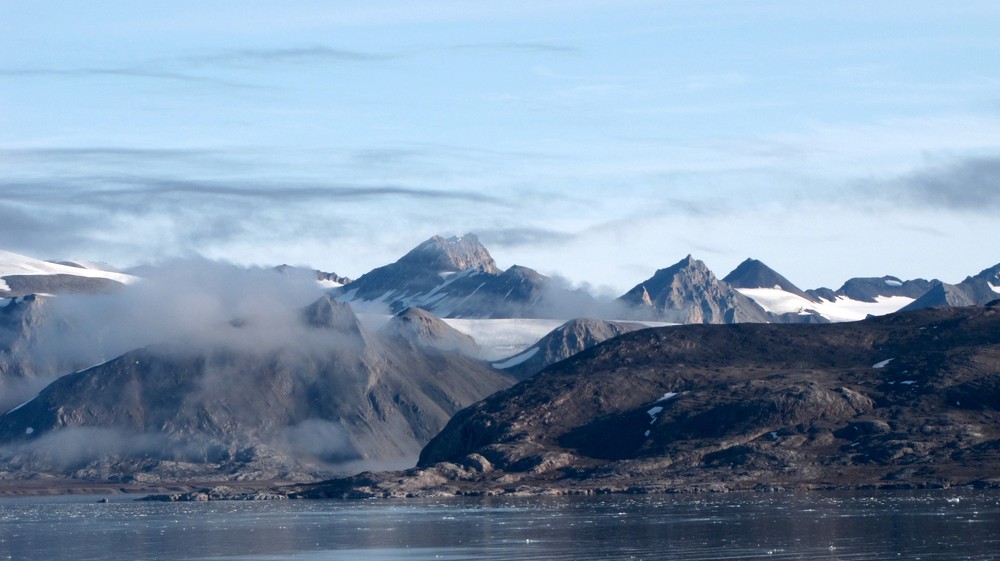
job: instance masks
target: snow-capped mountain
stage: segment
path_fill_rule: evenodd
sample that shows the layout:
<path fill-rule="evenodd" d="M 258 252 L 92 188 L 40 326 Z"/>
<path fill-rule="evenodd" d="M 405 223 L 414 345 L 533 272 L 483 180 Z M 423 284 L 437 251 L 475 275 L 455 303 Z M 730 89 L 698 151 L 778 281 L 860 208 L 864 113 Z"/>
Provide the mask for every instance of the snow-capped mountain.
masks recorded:
<path fill-rule="evenodd" d="M 893 276 L 877 278 L 852 278 L 836 291 L 824 288 L 803 291 L 769 267 L 758 260 L 748 259 L 725 277 L 740 293 L 750 298 L 774 316 L 772 322 L 825 322 L 858 321 L 870 315 L 877 316 L 895 312 L 911 303 L 931 286 L 932 282 L 921 279 L 903 281 Z"/>
<path fill-rule="evenodd" d="M 528 268 L 515 265 L 502 272 L 474 234 L 464 236 L 448 238 L 435 236 L 421 244 L 394 263 L 373 270 L 335 292 L 337 300 L 370 306 L 385 305 L 391 313 L 397 313 L 409 307 L 420 307 L 440 317 L 508 318 L 513 317 L 561 317 L 569 310 L 586 310 L 595 306 L 595 300 L 586 292 L 566 289 L 558 286 L 550 279 Z"/>
<path fill-rule="evenodd" d="M 727 283 L 717 279 L 704 263 L 689 256 L 670 267 L 658 270 L 652 277 L 635 286 L 619 299 L 634 310 L 637 317 L 677 323 L 765 323 L 770 319 L 766 311 L 754 301 L 740 293 Z"/>
<path fill-rule="evenodd" d="M 8 251 L 0 250 L 0 298 L 8 298 L 34 294 L 85 293 L 96 293 L 116 288 L 134 281 L 137 277 L 112 270 L 110 267 L 85 261 L 67 261 L 58 263 L 40 260 Z"/>

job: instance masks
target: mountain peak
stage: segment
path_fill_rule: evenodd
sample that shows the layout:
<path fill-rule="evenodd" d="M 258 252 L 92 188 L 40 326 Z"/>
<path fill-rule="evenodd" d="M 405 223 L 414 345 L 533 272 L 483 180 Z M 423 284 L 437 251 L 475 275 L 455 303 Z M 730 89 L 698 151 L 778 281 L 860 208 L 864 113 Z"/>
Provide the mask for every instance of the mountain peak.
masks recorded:
<path fill-rule="evenodd" d="M 784 277 L 762 262 L 756 259 L 748 258 L 740 264 L 722 280 L 737 289 L 755 289 L 762 288 L 769 289 L 776 288 L 810 300 L 816 299 L 808 295 Z"/>
<path fill-rule="evenodd" d="M 712 271 L 702 262 L 689 255 L 668 268 L 658 270 L 651 278 L 637 285 L 619 299 L 639 309 L 653 309 L 662 320 L 684 323 L 731 323 L 751 321 L 767 322 L 766 312 L 750 299 L 740 294 L 725 282 L 718 280 Z"/>
<path fill-rule="evenodd" d="M 446 238 L 436 235 L 421 244 L 401 258 L 398 262 L 432 268 L 437 272 L 454 272 L 475 269 L 492 274 L 497 274 L 501 272 L 492 257 L 474 234 Z"/>

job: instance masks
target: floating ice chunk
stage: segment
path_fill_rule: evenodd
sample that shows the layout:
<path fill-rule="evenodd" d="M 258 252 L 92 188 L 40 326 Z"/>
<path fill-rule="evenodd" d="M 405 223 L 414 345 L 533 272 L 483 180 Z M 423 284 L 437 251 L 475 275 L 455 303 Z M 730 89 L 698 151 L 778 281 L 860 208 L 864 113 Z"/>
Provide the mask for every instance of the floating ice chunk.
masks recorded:
<path fill-rule="evenodd" d="M 876 363 L 872 365 L 872 368 L 876 369 L 880 369 L 886 367 L 892 360 L 893 362 L 894 358 L 890 358 Z"/>

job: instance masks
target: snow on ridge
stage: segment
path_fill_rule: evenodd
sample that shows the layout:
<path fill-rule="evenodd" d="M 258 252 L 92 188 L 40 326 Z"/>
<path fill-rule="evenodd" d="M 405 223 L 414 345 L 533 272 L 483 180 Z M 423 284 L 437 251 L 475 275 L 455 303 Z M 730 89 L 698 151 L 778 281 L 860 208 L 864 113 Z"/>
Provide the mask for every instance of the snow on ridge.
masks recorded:
<path fill-rule="evenodd" d="M 36 275 L 52 275 L 61 274 L 82 277 L 110 279 L 127 285 L 137 280 L 136 276 L 96 268 L 72 266 L 45 261 L 3 250 L 0 250 L 0 277 L 7 276 Z M 84 261 L 73 261 L 80 265 L 86 265 Z"/>
<path fill-rule="evenodd" d="M 991 290 L 997 293 L 1000 293 L 1000 285 L 998 285 L 996 286 L 991 283 L 987 283 Z"/>
<path fill-rule="evenodd" d="M 657 403 L 666 401 L 678 395 L 678 393 L 674 392 L 666 392 L 661 398 L 657 399 Z"/>

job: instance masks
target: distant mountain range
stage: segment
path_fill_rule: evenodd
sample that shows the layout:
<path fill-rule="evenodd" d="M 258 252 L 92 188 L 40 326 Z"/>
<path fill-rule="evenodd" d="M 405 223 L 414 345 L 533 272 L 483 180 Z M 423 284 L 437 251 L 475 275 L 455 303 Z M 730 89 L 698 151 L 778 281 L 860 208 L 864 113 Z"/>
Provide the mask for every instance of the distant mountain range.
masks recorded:
<path fill-rule="evenodd" d="M 848 279 L 840 289 L 802 290 L 760 261 L 748 259 L 721 280 L 693 255 L 660 270 L 616 299 L 600 299 L 520 265 L 501 271 L 474 234 L 454 238 L 432 237 L 396 261 L 352 280 L 332 273 L 286 266 L 256 270 L 253 283 L 241 277 L 249 272 L 236 268 L 233 278 L 203 279 L 197 266 L 160 280 L 154 267 L 122 272 L 96 263 L 44 261 L 0 251 L 0 406 L 0 479 L 63 477 L 125 481 L 220 479 L 310 478 L 352 468 L 387 467 L 412 460 L 458 410 L 541 372 L 563 371 L 595 347 L 640 337 L 636 332 L 667 324 L 758 324 L 718 333 L 748 337 L 728 344 L 768 346 L 769 337 L 835 354 L 844 350 L 800 341 L 795 328 L 762 325 L 847 322 L 904 310 L 980 306 L 1000 297 L 1000 264 L 955 284 L 893 277 Z M 539 474 L 564 463 L 562 454 L 610 454 L 588 449 L 573 438 L 602 442 L 600 426 L 614 434 L 616 425 L 594 418 L 552 449 L 505 463 L 501 453 L 463 449 L 462 462 L 485 466 L 474 454 L 507 472 L 539 460 Z M 609 371 L 634 372 L 655 347 L 622 347 Z M 871 410 L 855 394 L 825 387 L 814 399 L 848 403 L 844 419 Z M 271 293 L 287 290 L 323 296 L 301 310 Z M 586 398 L 606 414 L 634 414 L 600 407 L 617 389 L 595 385 Z M 148 285 L 160 286 L 156 297 L 170 299 L 165 307 L 137 298 Z M 679 351 L 663 369 L 692 368 L 693 356 Z M 108 323 L 134 317 L 149 317 L 134 329 L 109 329 Z M 833 334 L 847 342 L 868 331 L 837 330 L 800 332 Z M 188 321 L 208 322 L 194 332 L 158 328 Z M 458 461 L 433 446 L 424 464 Z M 733 394 L 754 397 L 752 381 L 741 379 Z M 656 331 L 701 345 L 688 331 Z M 581 383 L 595 367 L 591 364 L 572 375 Z M 242 294 L 225 308 L 211 298 L 230 300 L 230 292 Z M 202 282 L 214 285 L 215 296 L 197 290 Z M 732 416 L 758 415 L 733 405 Z M 844 388 L 869 383 L 844 377 Z M 537 399 L 566 400 L 568 396 L 553 393 Z M 117 315 L 102 313 L 105 306 L 116 306 Z M 947 324 L 925 324 L 928 331 Z"/>
<path fill-rule="evenodd" d="M 515 265 L 503 272 L 474 234 L 449 238 L 433 236 L 393 263 L 375 269 L 353 280 L 328 272 L 313 271 L 319 282 L 330 289 L 337 300 L 351 303 L 368 311 L 395 314 L 414 306 L 444 318 L 534 318 L 567 319 L 586 317 L 614 320 L 640 320 L 679 323 L 804 323 L 851 321 L 904 309 L 984 304 L 1000 295 L 1000 263 L 954 285 L 935 280 L 903 279 L 892 276 L 848 279 L 838 290 L 823 288 L 803 290 L 759 260 L 748 259 L 720 280 L 702 262 L 691 256 L 658 271 L 613 301 L 599 301 L 585 291 L 570 288 L 530 268 Z M 89 293 L 111 290 L 141 278 L 141 270 L 135 275 L 115 271 L 111 267 L 80 262 L 54 263 L 0 251 L 0 299 L 34 294 Z M 283 265 L 275 269 L 286 273 L 294 268 Z"/>

